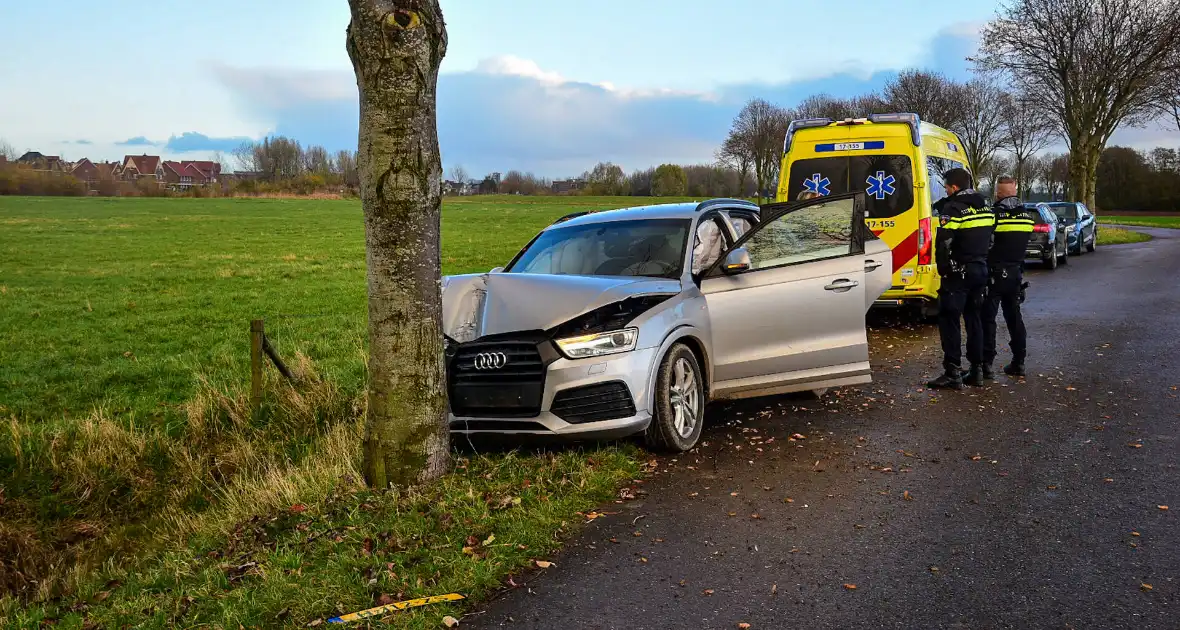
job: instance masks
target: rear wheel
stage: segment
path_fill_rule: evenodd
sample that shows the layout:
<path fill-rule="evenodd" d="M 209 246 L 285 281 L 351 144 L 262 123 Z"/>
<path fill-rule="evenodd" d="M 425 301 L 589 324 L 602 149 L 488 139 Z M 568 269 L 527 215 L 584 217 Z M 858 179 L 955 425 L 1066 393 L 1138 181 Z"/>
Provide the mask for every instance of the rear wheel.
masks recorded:
<path fill-rule="evenodd" d="M 1056 243 L 1054 243 L 1047 258 L 1043 260 L 1045 265 L 1048 269 L 1052 270 L 1056 269 L 1059 261 Z"/>
<path fill-rule="evenodd" d="M 656 381 L 655 402 L 655 414 L 645 434 L 645 442 L 651 448 L 664 451 L 683 452 L 691 449 L 697 444 L 703 428 L 705 397 L 704 381 L 699 363 L 691 350 L 683 344 L 676 344 L 669 351 L 661 363 Z"/>
<path fill-rule="evenodd" d="M 1086 251 L 1091 253 L 1095 251 L 1097 240 L 1097 233 L 1096 229 L 1092 232 L 1092 237 L 1090 243 L 1086 245 Z"/>
<path fill-rule="evenodd" d="M 1061 251 L 1060 262 L 1062 264 L 1068 264 L 1069 262 L 1070 251 L 1068 245 Z"/>

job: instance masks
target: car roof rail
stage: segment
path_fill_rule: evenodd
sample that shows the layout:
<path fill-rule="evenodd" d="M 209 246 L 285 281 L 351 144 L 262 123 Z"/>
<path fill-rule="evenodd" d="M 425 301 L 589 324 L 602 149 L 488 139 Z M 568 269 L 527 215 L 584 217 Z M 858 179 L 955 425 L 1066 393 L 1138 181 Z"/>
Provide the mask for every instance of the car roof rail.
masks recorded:
<path fill-rule="evenodd" d="M 583 216 L 587 215 L 592 213 L 592 211 L 579 211 L 581 212 L 576 212 L 565 215 L 553 222 L 551 225 L 555 225 Z"/>
<path fill-rule="evenodd" d="M 733 198 L 716 198 L 700 202 L 694 211 L 699 212 L 710 207 L 718 205 L 739 205 L 749 207 L 754 209 L 758 209 L 758 205 L 752 202 L 745 200 Z"/>

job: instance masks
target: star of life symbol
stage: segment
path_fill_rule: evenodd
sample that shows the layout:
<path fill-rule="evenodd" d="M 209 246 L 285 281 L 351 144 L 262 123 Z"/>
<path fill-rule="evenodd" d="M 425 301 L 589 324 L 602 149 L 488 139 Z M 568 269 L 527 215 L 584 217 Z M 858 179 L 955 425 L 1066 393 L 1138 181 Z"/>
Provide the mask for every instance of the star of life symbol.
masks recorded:
<path fill-rule="evenodd" d="M 803 182 L 806 191 L 822 196 L 828 196 L 830 193 L 830 180 L 817 172 Z"/>
<path fill-rule="evenodd" d="M 884 200 L 886 196 L 894 194 L 896 191 L 894 184 L 896 180 L 893 175 L 886 175 L 884 171 L 877 171 L 875 176 L 869 176 L 866 181 L 869 186 L 866 194 L 880 200 Z"/>

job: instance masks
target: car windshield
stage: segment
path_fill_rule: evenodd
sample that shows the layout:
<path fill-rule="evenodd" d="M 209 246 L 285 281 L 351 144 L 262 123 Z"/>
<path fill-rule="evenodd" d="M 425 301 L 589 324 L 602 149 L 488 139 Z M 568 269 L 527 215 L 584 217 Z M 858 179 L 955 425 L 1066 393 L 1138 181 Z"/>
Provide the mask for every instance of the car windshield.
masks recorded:
<path fill-rule="evenodd" d="M 678 219 L 599 222 L 551 229 L 539 235 L 506 272 L 563 275 L 634 276 L 676 278 L 681 276 L 691 221 Z"/>
<path fill-rule="evenodd" d="M 1073 221 L 1077 220 L 1077 208 L 1072 204 L 1054 204 L 1050 206 L 1056 216 L 1067 221 Z"/>

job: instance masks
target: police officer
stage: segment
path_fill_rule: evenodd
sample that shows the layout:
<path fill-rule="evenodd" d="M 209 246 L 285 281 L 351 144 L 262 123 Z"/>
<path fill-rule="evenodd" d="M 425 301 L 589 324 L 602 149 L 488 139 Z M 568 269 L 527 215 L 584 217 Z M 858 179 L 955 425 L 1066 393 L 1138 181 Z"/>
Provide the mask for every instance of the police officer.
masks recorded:
<path fill-rule="evenodd" d="M 995 218 L 985 199 L 975 191 L 973 178 L 965 169 L 956 168 L 946 172 L 943 176 L 947 196 L 934 204 L 935 213 L 939 215 L 939 228 L 935 242 L 936 263 L 941 279 L 939 294 L 939 327 L 944 359 L 944 374 L 928 383 L 928 387 L 961 389 L 964 383 L 979 386 L 984 382 L 982 369 L 984 346 L 981 314 L 985 302 L 988 279 L 987 261 L 995 224 Z M 961 337 L 960 318 L 965 322 L 967 354 L 971 367 L 965 379 L 961 370 Z"/>
<path fill-rule="evenodd" d="M 1024 376 L 1027 341 L 1027 335 L 1020 308 L 1023 297 L 1022 271 L 1027 246 L 1036 223 L 1029 215 L 1017 195 L 1016 181 L 1009 176 L 997 179 L 995 213 L 996 223 L 993 243 L 988 258 L 990 281 L 987 300 L 983 311 L 984 351 L 983 378 L 992 378 L 992 363 L 996 358 L 997 313 L 1002 308 L 1005 321 L 1011 338 L 1012 362 L 1003 368 L 1009 376 Z"/>

